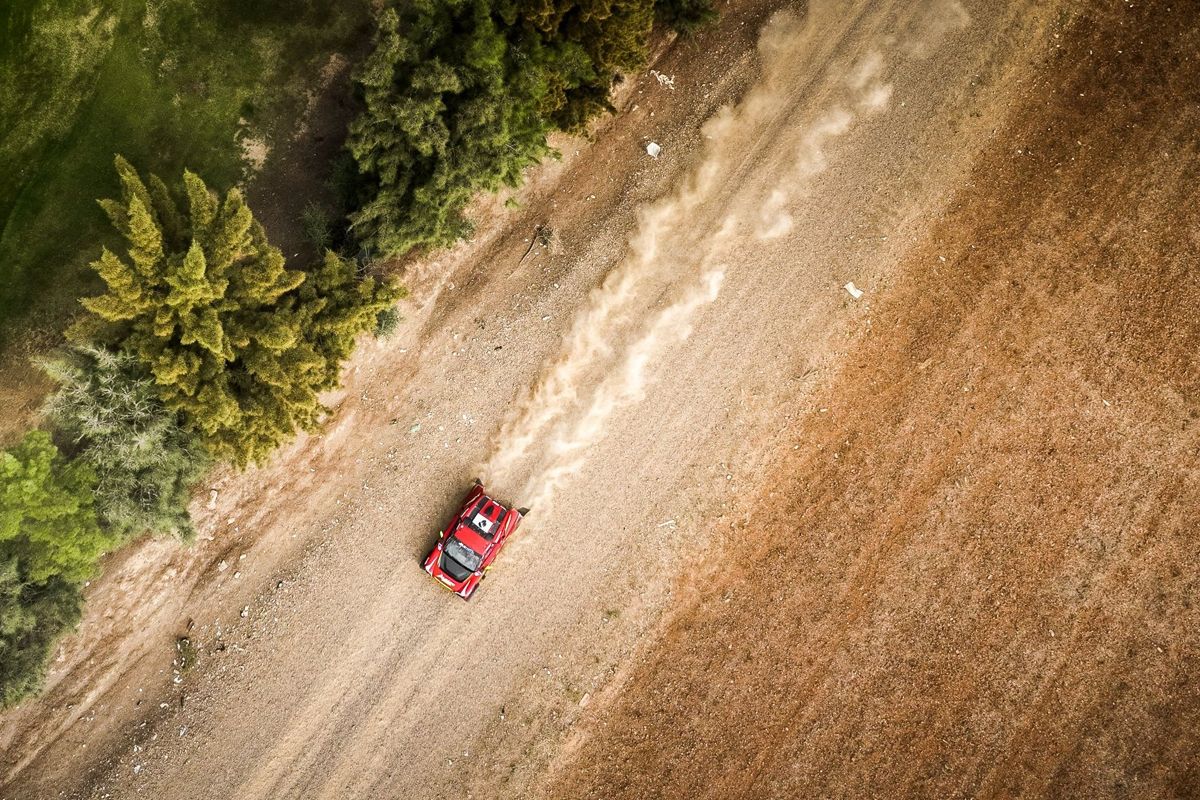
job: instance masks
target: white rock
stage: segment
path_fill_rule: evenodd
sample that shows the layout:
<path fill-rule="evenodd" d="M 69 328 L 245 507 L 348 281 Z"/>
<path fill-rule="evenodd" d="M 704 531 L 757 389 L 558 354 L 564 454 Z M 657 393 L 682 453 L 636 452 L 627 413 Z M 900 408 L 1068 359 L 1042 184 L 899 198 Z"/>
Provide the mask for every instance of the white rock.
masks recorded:
<path fill-rule="evenodd" d="M 656 78 L 659 84 L 672 90 L 676 89 L 674 76 L 668 76 L 656 70 L 650 70 L 650 74 Z"/>
<path fill-rule="evenodd" d="M 842 287 L 855 299 L 859 299 L 863 296 L 864 292 L 856 286 L 853 282 L 849 282 Z"/>
<path fill-rule="evenodd" d="M 646 147 L 647 154 L 656 159 L 660 154 L 662 150 L 661 146 L 655 142 L 651 141 Z"/>

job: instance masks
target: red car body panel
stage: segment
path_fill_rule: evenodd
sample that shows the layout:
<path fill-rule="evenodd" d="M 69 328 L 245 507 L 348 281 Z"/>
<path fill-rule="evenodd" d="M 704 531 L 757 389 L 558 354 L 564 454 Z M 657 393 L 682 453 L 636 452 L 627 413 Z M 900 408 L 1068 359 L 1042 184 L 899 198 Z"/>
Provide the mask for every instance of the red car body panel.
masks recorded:
<path fill-rule="evenodd" d="M 458 512 L 447 526 L 439 534 L 439 540 L 423 562 L 423 567 L 428 574 L 444 586 L 465 599 L 472 595 L 509 537 L 515 531 L 523 517 L 521 510 L 507 508 L 486 494 L 482 485 L 477 481 L 465 498 Z"/>

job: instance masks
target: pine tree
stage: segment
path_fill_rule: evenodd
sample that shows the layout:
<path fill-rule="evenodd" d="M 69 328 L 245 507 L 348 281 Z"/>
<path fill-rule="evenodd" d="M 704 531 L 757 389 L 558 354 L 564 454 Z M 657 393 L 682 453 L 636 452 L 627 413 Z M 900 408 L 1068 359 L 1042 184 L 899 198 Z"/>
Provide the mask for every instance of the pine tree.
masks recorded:
<path fill-rule="evenodd" d="M 413 0 L 381 12 L 374 50 L 355 76 L 365 109 L 352 123 L 347 148 L 357 164 L 360 186 L 357 211 L 350 215 L 352 234 L 369 250 L 384 256 L 402 254 L 412 249 L 445 246 L 470 231 L 462 212 L 476 192 L 520 185 L 523 170 L 551 152 L 545 138 L 553 128 L 579 133 L 594 116 L 610 108 L 609 92 L 617 75 L 643 66 L 657 7 L 653 0 Z M 677 26 L 691 25 L 711 13 L 710 0 L 664 0 L 661 10 Z"/>
<path fill-rule="evenodd" d="M 155 384 L 132 353 L 89 346 L 76 346 L 41 365 L 60 386 L 47 405 L 47 412 L 58 428 L 71 437 L 77 458 L 92 467 L 98 477 L 95 493 L 97 511 L 103 524 L 123 540 L 145 532 L 170 533 L 188 541 L 194 534 L 188 510 L 192 486 L 203 473 L 208 462 L 200 445 L 181 429 L 174 414 L 160 402 Z"/>
<path fill-rule="evenodd" d="M 74 627 L 80 618 L 82 595 L 78 584 L 55 578 L 34 585 L 22 578 L 18 559 L 0 560 L 0 708 L 10 707 L 38 690 L 42 684 L 53 646 L 60 636 Z"/>
<path fill-rule="evenodd" d="M 55 641 L 78 622 L 82 602 L 80 584 L 95 572 L 97 559 L 114 544 L 114 538 L 99 526 L 93 506 L 94 473 L 88 465 L 63 459 L 45 431 L 32 431 L 16 446 L 0 453 L 0 707 L 11 706 L 39 688 Z"/>
<path fill-rule="evenodd" d="M 95 473 L 89 465 L 63 459 L 46 431 L 32 431 L 16 446 L 0 453 L 0 565 L 16 560 L 21 582 L 40 584 L 56 577 L 74 584 L 92 576 L 98 557 L 113 545 L 115 537 L 101 528 L 95 515 L 93 491 L 96 481 Z"/>
<path fill-rule="evenodd" d="M 612 109 L 608 99 L 613 80 L 621 73 L 640 69 L 645 62 L 649 37 L 654 22 L 654 1 L 648 0 L 517 0 L 518 19 L 540 39 L 546 55 L 540 61 L 559 91 L 554 91 L 544 108 L 555 127 L 571 132 L 579 132 L 593 116 Z M 574 65 L 582 52 L 585 66 Z M 528 41 L 530 37 L 526 33 L 521 40 Z"/>
<path fill-rule="evenodd" d="M 152 177 L 150 191 L 127 161 L 117 157 L 123 199 L 100 202 L 127 243 L 125 259 L 106 249 L 93 265 L 109 289 L 105 294 L 82 301 L 99 323 L 75 328 L 75 338 L 95 337 L 103 344 L 132 351 L 151 373 L 164 406 L 179 415 L 186 430 L 197 433 L 213 455 L 241 466 L 263 460 L 272 449 L 291 438 L 297 430 L 313 430 L 324 411 L 316 393 L 331 386 L 329 373 L 336 374 L 340 360 L 352 347 L 355 334 L 372 328 L 374 314 L 394 300 L 396 291 L 371 279 L 356 283 L 348 298 L 325 295 L 319 282 L 303 290 L 305 272 L 287 269 L 281 251 L 271 245 L 236 188 L 218 199 L 195 173 L 184 172 L 185 213 L 162 182 Z M 329 336 L 308 326 L 324 307 L 356 302 L 370 322 L 360 329 L 338 328 L 334 347 Z M 352 288 L 338 284 L 338 292 Z"/>
<path fill-rule="evenodd" d="M 358 240 L 382 254 L 402 253 L 416 247 L 446 246 L 470 229 L 461 213 L 476 191 L 519 185 L 522 170 L 549 152 L 545 137 L 550 125 L 538 111 L 539 102 L 547 90 L 540 70 L 516 58 L 493 16 L 491 0 L 417 0 L 404 4 L 402 13 L 388 7 L 381 15 L 375 50 L 355 76 L 367 110 L 352 122 L 348 146 L 365 180 L 361 206 L 351 217 L 351 227 Z"/>
<path fill-rule="evenodd" d="M 713 7 L 712 0 L 656 0 L 656 17 L 664 24 L 684 34 L 691 34 L 699 28 L 712 22 L 719 16 Z"/>

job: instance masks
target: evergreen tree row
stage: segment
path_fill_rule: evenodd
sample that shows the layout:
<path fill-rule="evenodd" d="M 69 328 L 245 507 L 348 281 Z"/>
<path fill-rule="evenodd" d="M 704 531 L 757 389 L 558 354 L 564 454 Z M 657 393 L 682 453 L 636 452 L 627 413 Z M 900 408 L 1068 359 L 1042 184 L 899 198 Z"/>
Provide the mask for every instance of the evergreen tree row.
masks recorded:
<path fill-rule="evenodd" d="M 88 313 L 67 332 L 74 344 L 41 365 L 59 386 L 45 407 L 55 435 L 34 430 L 18 445 L 0 453 L 0 708 L 17 702 L 39 687 L 55 640 L 78 621 L 82 604 L 81 588 L 104 553 L 143 533 L 171 534 L 188 541 L 194 534 L 187 507 L 195 484 L 214 461 L 242 466 L 261 461 L 298 432 L 315 429 L 325 412 L 319 394 L 338 386 L 340 369 L 359 336 L 393 314 L 400 289 L 358 274 L 354 264 L 330 252 L 308 271 L 289 269 L 235 188 L 219 197 L 190 171 L 174 189 L 154 175 L 146 181 L 121 157 L 116 158 L 122 197 L 99 202 L 125 244 L 115 252 L 105 247 L 93 266 L 106 285 L 104 294 L 82 300 Z"/>
<path fill-rule="evenodd" d="M 519 186 L 523 170 L 551 152 L 545 137 L 554 129 L 578 133 L 592 117 L 609 108 L 610 89 L 618 74 L 639 68 L 646 60 L 649 36 L 656 16 L 677 29 L 690 29 L 714 16 L 710 0 L 497 0 L 408 0 L 381 12 L 375 48 L 355 76 L 365 109 L 351 124 L 348 148 L 359 170 L 356 207 L 350 216 L 350 231 L 367 251 L 382 257 L 404 254 L 414 248 L 444 247 L 470 231 L 462 212 L 477 191 Z"/>

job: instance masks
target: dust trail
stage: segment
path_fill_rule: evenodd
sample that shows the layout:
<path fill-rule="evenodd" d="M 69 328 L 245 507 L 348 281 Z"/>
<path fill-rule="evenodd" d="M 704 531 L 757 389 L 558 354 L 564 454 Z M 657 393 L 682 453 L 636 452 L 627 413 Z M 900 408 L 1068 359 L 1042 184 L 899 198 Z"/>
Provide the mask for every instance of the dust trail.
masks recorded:
<path fill-rule="evenodd" d="M 545 504 L 564 480 L 575 473 L 582 464 L 585 450 L 600 440 L 607 422 L 614 412 L 641 399 L 649 380 L 648 369 L 651 362 L 667 345 L 683 341 L 691 334 L 693 317 L 700 308 L 716 301 L 725 273 L 725 266 L 719 266 L 704 273 L 699 283 L 691 288 L 678 300 L 660 313 L 648 330 L 628 351 L 620 367 L 601 384 L 586 412 L 566 437 L 556 439 L 550 447 L 551 466 L 535 477 L 524 489 L 531 506 Z"/>
<path fill-rule="evenodd" d="M 884 111 L 890 104 L 893 87 L 881 79 L 885 64 L 880 52 L 871 52 L 852 67 L 843 84 L 849 89 L 841 103 L 822 113 L 801 135 L 798 150 L 793 154 L 791 167 L 783 170 L 784 177 L 770 192 L 757 214 L 753 236 L 760 241 L 778 239 L 790 233 L 794 226 L 794 221 L 787 207 L 793 196 L 809 180 L 825 171 L 829 164 L 828 148 L 832 141 L 848 133 L 861 115 L 871 115 Z"/>
<path fill-rule="evenodd" d="M 629 239 L 629 253 L 590 295 L 584 312 L 578 317 L 566 337 L 560 355 L 550 363 L 541 379 L 502 422 L 489 456 L 478 472 L 487 477 L 503 476 L 524 457 L 539 434 L 576 405 L 583 375 L 596 361 L 612 356 L 612 341 L 619 334 L 624 320 L 635 315 L 634 301 L 645 284 L 656 281 L 670 285 L 693 275 L 706 239 L 696 240 L 693 214 L 726 186 L 734 159 L 753 145 L 753 134 L 780 109 L 779 92 L 790 66 L 789 56 L 808 32 L 801 20 L 790 14 L 780 14 L 766 27 L 759 43 L 764 64 L 763 79 L 736 108 L 723 107 L 701 129 L 706 141 L 701 158 L 674 192 L 640 211 L 636 231 Z"/>
<path fill-rule="evenodd" d="M 570 407 L 576 399 L 576 388 L 580 376 L 594 361 L 611 353 L 608 334 L 614 322 L 627 312 L 640 284 L 670 264 L 670 258 L 660 259 L 662 241 L 675 229 L 678 220 L 684 219 L 707 198 L 724 166 L 723 155 L 715 147 L 713 152 L 697 167 L 677 192 L 640 211 L 637 230 L 630 242 L 630 253 L 591 294 L 584 313 L 577 318 L 565 340 L 563 351 L 532 391 L 500 427 L 491 458 L 481 469 L 482 474 L 491 476 L 503 471 L 523 456 L 539 432 Z"/>
<path fill-rule="evenodd" d="M 934 49 L 949 35 L 965 28 L 971 24 L 971 16 L 959 0 L 938 0 L 931 13 L 922 17 L 916 32 L 901 43 L 901 48 L 904 53 L 914 58 L 921 59 L 929 57 Z"/>
<path fill-rule="evenodd" d="M 781 239 L 795 227 L 788 206 L 811 178 L 828 169 L 830 143 L 848 132 L 859 117 L 881 112 L 889 105 L 892 87 L 881 80 L 885 61 L 877 51 L 830 74 L 833 102 L 824 110 L 817 109 L 808 120 L 789 127 L 785 114 L 795 110 L 790 100 L 805 61 L 809 28 L 795 15 L 780 12 L 764 27 L 759 46 L 763 66 L 759 81 L 738 104 L 722 108 L 703 125 L 704 147 L 699 161 L 671 194 L 642 209 L 626 255 L 591 294 L 566 336 L 560 354 L 548 364 L 541 378 L 511 410 L 499 427 L 488 457 L 477 471 L 487 482 L 510 483 L 527 474 L 516 467 L 529 457 L 539 466 L 520 498 L 524 504 L 547 499 L 566 476 L 578 468 L 581 452 L 600 438 L 602 428 L 615 409 L 642 396 L 650 359 L 689 326 L 696 309 L 714 300 L 725 271 L 708 269 L 723 241 L 740 225 L 759 241 Z M 793 143 L 778 166 L 781 182 L 730 210 L 716 233 L 706 232 L 716 225 L 712 209 L 725 207 L 724 195 L 736 196 L 742 169 L 769 147 L 770 136 L 785 136 Z M 692 286 L 648 324 L 654 298 L 687 284 Z M 550 447 L 532 454 L 534 442 L 550 437 Z M 579 419 L 560 423 L 560 419 L 576 415 Z M 558 425 L 554 438 L 545 435 Z"/>

